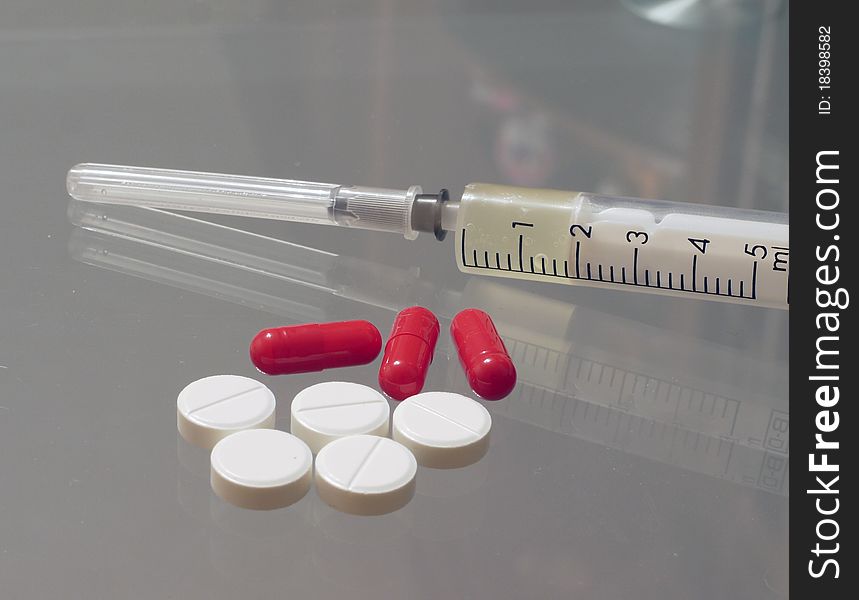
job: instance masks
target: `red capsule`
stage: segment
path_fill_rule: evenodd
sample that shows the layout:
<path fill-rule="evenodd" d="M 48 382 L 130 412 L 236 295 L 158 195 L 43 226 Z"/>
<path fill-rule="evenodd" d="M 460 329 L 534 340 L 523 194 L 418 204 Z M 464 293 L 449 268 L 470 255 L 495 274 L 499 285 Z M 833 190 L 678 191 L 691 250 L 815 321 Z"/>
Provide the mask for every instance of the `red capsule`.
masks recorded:
<path fill-rule="evenodd" d="M 401 311 L 395 319 L 389 339 L 387 343 L 379 373 L 379 383 L 382 390 L 389 396 L 397 400 L 402 400 L 418 393 L 422 390 L 433 355 L 440 328 L 438 320 L 432 312 L 422 307 L 416 306 Z"/>
<path fill-rule="evenodd" d="M 460 359 L 461 364 L 466 373 L 470 387 L 478 395 L 487 400 L 498 400 L 507 396 L 515 386 L 517 377 L 514 364 L 506 349 L 504 344 L 488 314 L 477 309 L 466 309 L 457 314 L 451 322 L 450 331 Z"/>
<path fill-rule="evenodd" d="M 379 354 L 381 347 L 381 334 L 371 322 L 361 320 L 317 324 L 304 324 L 261 330 L 250 343 L 250 359 L 261 372 L 271 375 L 311 372 L 334 368 L 366 364 L 373 361 Z"/>

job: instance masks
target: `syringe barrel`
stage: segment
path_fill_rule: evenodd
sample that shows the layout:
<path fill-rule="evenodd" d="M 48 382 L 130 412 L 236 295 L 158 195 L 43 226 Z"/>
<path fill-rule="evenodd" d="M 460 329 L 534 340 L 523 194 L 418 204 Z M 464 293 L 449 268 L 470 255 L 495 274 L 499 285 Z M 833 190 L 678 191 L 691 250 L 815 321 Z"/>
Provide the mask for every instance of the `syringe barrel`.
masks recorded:
<path fill-rule="evenodd" d="M 789 239 L 786 214 L 570 192 L 480 184 L 467 185 L 456 213 L 457 263 L 462 272 L 601 287 L 782 308 L 788 308 Z"/>
<path fill-rule="evenodd" d="M 412 203 L 421 190 L 417 185 L 403 190 L 234 175 L 88 163 L 74 166 L 67 175 L 67 190 L 72 197 L 83 201 L 148 207 L 170 210 L 189 211 L 342 226 L 399 233 L 410 239 L 417 236 L 411 225 Z"/>

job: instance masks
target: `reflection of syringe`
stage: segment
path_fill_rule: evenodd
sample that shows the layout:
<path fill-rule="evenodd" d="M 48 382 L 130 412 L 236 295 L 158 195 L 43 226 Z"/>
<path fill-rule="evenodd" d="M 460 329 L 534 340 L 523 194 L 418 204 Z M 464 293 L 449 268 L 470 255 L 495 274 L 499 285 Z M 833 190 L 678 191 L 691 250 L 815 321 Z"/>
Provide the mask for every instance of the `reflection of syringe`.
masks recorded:
<path fill-rule="evenodd" d="M 394 311 L 416 302 L 430 306 L 444 319 L 464 305 L 480 305 L 491 311 L 517 366 L 521 380 L 510 401 L 492 404 L 491 410 L 535 425 L 706 474 L 785 494 L 784 483 L 789 427 L 785 403 L 767 393 L 769 386 L 744 385 L 728 393 L 723 381 L 712 382 L 711 374 L 731 371 L 738 364 L 736 353 L 720 346 L 662 331 L 658 328 L 545 298 L 486 279 L 471 279 L 463 291 L 443 290 L 407 271 L 321 251 L 187 217 L 155 210 L 71 202 L 68 212 L 72 222 L 91 231 L 78 230 L 72 235 L 71 252 L 79 260 L 276 313 L 290 321 L 323 321 L 349 308 L 331 305 L 338 297 Z M 738 361 L 757 371 L 779 371 L 776 365 L 751 357 Z M 654 344 L 664 349 L 660 356 L 642 356 L 642 345 Z M 624 347 L 611 349 L 606 342 L 622 330 Z M 465 382 L 452 361 L 453 381 Z M 536 309 L 523 321 L 522 305 Z M 449 380 L 451 373 L 435 370 Z M 277 254 L 287 262 L 269 259 Z"/>
<path fill-rule="evenodd" d="M 468 273 L 639 291 L 780 308 L 788 308 L 789 237 L 786 215 L 764 212 L 546 190 L 479 184 L 468 185 L 459 201 L 449 200 L 447 191 L 425 195 L 417 185 L 404 190 L 109 165 L 81 164 L 70 170 L 67 181 L 68 193 L 81 200 L 335 225 L 399 233 L 412 240 L 420 232 L 431 232 L 441 241 L 449 231 L 455 231 L 458 269 Z"/>
<path fill-rule="evenodd" d="M 494 315 L 517 315 L 515 319 L 496 318 L 496 323 L 520 376 L 509 402 L 493 403 L 492 412 L 546 429 L 712 476 L 784 495 L 788 493 L 789 412 L 784 364 L 744 353 L 741 359 L 734 349 L 669 332 L 648 324 L 557 301 L 483 279 L 470 280 L 464 293 L 467 303 L 481 306 Z M 660 348 L 658 353 L 648 352 L 648 348 Z M 723 378 L 738 380 L 734 386 Z"/>
<path fill-rule="evenodd" d="M 78 227 L 97 232 L 96 236 L 73 235 L 72 255 L 85 261 L 126 272 L 138 272 L 145 277 L 180 284 L 184 287 L 205 293 L 223 282 L 226 275 L 230 276 L 230 287 L 235 290 L 235 300 L 243 304 L 271 309 L 284 316 L 291 315 L 298 321 L 325 320 L 320 314 L 320 300 L 341 297 L 390 310 L 400 310 L 410 304 L 398 291 L 409 291 L 409 298 L 426 291 L 419 278 L 419 269 L 379 269 L 377 264 L 353 257 L 344 256 L 157 209 L 107 205 L 71 200 L 68 209 L 69 220 Z M 179 264 L 185 261 L 190 266 L 185 274 L 174 274 L 175 282 L 169 270 L 157 268 L 158 264 Z M 100 235 L 118 240 L 110 244 L 114 252 L 98 253 Z M 242 289 L 262 295 L 257 299 L 251 294 L 243 294 Z M 284 294 L 284 286 L 288 286 L 290 293 Z"/>

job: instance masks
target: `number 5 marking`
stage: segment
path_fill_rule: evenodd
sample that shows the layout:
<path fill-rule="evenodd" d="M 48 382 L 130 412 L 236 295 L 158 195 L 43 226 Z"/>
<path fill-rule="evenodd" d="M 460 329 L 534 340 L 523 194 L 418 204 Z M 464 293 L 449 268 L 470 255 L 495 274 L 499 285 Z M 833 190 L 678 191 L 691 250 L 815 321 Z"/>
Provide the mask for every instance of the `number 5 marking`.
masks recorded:
<path fill-rule="evenodd" d="M 746 242 L 744 252 L 748 255 L 753 256 L 759 259 L 764 259 L 767 255 L 767 248 L 762 245 L 755 245 L 750 248 L 750 244 Z M 758 254 L 758 250 L 762 252 L 762 254 Z"/>

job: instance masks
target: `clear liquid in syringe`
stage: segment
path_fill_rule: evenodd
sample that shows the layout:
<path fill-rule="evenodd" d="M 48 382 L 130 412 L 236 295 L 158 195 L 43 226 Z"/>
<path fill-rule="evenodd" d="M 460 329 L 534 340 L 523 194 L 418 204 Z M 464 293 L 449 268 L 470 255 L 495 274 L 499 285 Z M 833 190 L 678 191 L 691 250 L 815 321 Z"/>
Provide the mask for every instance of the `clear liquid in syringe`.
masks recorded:
<path fill-rule="evenodd" d="M 714 214 L 697 214 L 675 210 L 688 205 L 654 202 L 651 209 L 643 200 L 627 206 L 613 198 L 611 204 L 604 203 L 599 196 L 548 190 L 528 190 L 475 183 L 466 189 L 458 214 L 457 244 L 459 269 L 465 272 L 648 292 L 785 308 L 788 302 L 789 237 L 787 224 L 760 220 L 731 218 Z"/>

